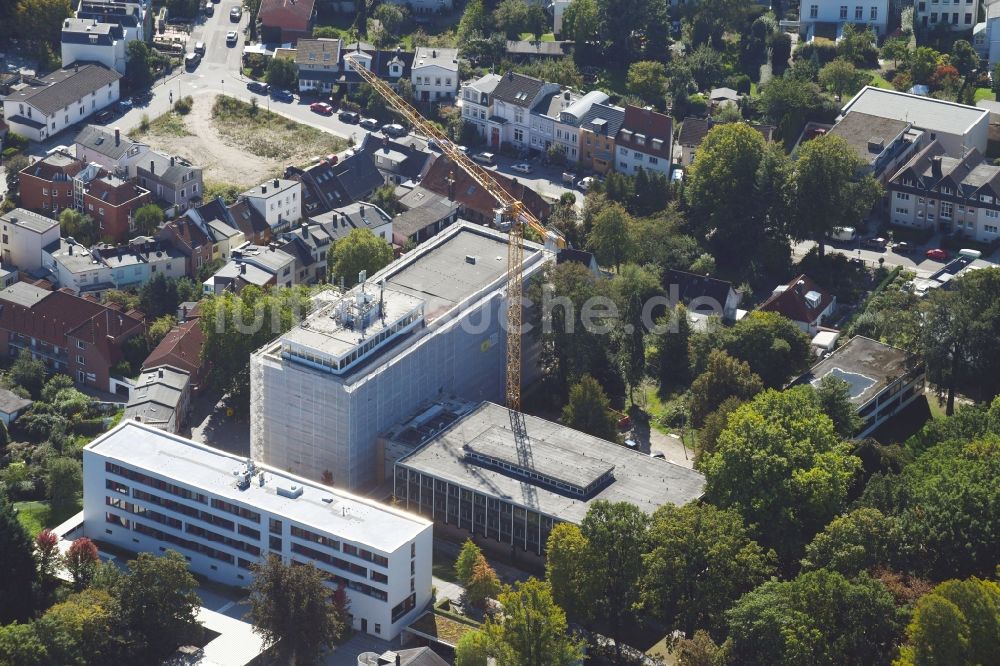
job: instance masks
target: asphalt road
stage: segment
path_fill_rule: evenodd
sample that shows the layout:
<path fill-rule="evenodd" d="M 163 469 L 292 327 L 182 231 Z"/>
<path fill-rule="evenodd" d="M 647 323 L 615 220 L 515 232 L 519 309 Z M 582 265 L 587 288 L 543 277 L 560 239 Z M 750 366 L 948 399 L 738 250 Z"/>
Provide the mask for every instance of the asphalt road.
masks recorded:
<path fill-rule="evenodd" d="M 829 253 L 838 253 L 853 258 L 860 258 L 869 266 L 877 266 L 880 258 L 884 260 L 883 265 L 888 268 L 901 266 L 906 270 L 914 270 L 919 277 L 928 277 L 947 264 L 950 260 L 942 262 L 926 258 L 925 254 L 928 249 L 940 247 L 940 237 L 936 236 L 926 244 L 915 248 L 914 252 L 904 255 L 898 254 L 889 249 L 882 251 L 860 248 L 858 242 L 826 244 L 825 251 Z M 816 244 L 812 241 L 806 241 L 793 245 L 793 256 L 798 259 L 808 253 Z M 1000 261 L 1000 252 L 975 260 L 971 265 L 985 267 L 996 266 Z M 954 253 L 949 252 L 952 258 Z"/>

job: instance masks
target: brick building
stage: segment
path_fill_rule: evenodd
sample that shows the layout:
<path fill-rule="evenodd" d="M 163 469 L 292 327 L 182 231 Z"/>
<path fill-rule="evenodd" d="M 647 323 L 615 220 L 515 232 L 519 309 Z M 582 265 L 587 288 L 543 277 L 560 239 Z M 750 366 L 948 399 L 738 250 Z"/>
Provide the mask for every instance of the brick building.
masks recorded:
<path fill-rule="evenodd" d="M 100 238 L 120 242 L 127 240 L 134 230 L 134 214 L 140 208 L 154 201 L 150 192 L 134 183 L 109 174 L 93 179 L 84 189 L 82 201 L 83 211 L 92 217 L 98 225 Z"/>
<path fill-rule="evenodd" d="M 56 151 L 24 168 L 20 173 L 20 201 L 23 208 L 48 215 L 56 218 L 61 210 L 74 207 L 74 177 L 84 168 L 84 164 L 68 153 L 60 151 Z"/>

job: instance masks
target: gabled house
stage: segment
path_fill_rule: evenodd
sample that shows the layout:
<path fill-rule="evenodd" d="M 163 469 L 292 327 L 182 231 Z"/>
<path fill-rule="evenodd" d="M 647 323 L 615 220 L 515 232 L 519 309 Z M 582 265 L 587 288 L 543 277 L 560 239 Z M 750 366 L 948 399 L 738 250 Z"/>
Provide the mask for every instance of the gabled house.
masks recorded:
<path fill-rule="evenodd" d="M 173 327 L 161 341 L 150 353 L 143 363 L 143 371 L 166 365 L 186 371 L 190 374 L 193 393 L 198 394 L 205 388 L 205 381 L 211 365 L 210 361 L 202 358 L 201 351 L 204 344 L 204 337 L 200 317 L 197 315 Z"/>
<path fill-rule="evenodd" d="M 227 207 L 229 223 L 242 233 L 246 241 L 253 244 L 262 245 L 267 244 L 273 236 L 271 229 L 263 215 L 256 209 L 249 205 L 244 199 Z"/>
<path fill-rule="evenodd" d="M 488 143 L 495 148 L 507 143 L 520 150 L 528 150 L 531 145 L 531 110 L 547 96 L 560 90 L 559 84 L 546 82 L 536 78 L 516 73 L 511 71 L 501 77 L 492 92 L 492 115 L 487 119 L 488 131 Z"/>
<path fill-rule="evenodd" d="M 492 146 L 498 147 L 500 140 L 499 128 L 494 140 L 488 119 L 492 116 L 492 93 L 501 80 L 500 75 L 489 73 L 474 81 L 466 82 L 462 85 L 460 95 L 462 102 L 462 116 L 464 121 L 474 126 L 481 137 L 488 140 Z"/>
<path fill-rule="evenodd" d="M 315 15 L 315 0 L 262 0 L 257 17 L 260 24 L 261 41 L 267 43 L 296 43 L 298 39 L 311 37 L 312 31 L 312 26 Z"/>
<path fill-rule="evenodd" d="M 832 317 L 836 309 L 836 297 L 815 283 L 809 276 L 802 274 L 784 285 L 779 285 L 772 294 L 758 309 L 765 312 L 775 312 L 794 322 L 804 332 L 812 336 Z"/>
<path fill-rule="evenodd" d="M 664 282 L 669 300 L 683 303 L 691 313 L 705 316 L 716 315 L 724 321 L 735 321 L 740 298 L 730 282 L 673 269 L 669 269 L 664 276 Z"/>
<path fill-rule="evenodd" d="M 134 141 L 122 135 L 119 129 L 110 130 L 97 125 L 87 125 L 75 137 L 73 150 L 76 158 L 86 164 L 96 164 L 111 173 L 125 178 L 135 174 L 133 165 L 145 158 L 150 149 L 147 144 Z"/>
<path fill-rule="evenodd" d="M 680 166 L 685 167 L 693 163 L 695 159 L 697 151 L 708 132 L 718 123 L 713 118 L 702 118 L 689 116 L 684 119 L 681 125 L 676 142 L 681 149 L 681 155 Z M 755 129 L 769 142 L 773 140 L 775 127 L 770 125 L 749 123 L 751 127 Z"/>
<path fill-rule="evenodd" d="M 368 155 L 384 179 L 385 184 L 397 185 L 409 181 L 416 181 L 424 171 L 433 155 L 430 151 L 425 150 L 418 142 L 411 140 L 407 143 L 392 140 L 387 137 L 379 137 L 367 132 L 355 153 Z"/>
<path fill-rule="evenodd" d="M 671 169 L 673 142 L 672 119 L 667 115 L 648 109 L 627 105 L 625 109 L 623 122 L 615 139 L 616 149 L 615 170 L 628 175 L 635 175 L 639 169 L 658 172 L 669 175 Z"/>
<path fill-rule="evenodd" d="M 40 79 L 29 79 L 28 85 L 5 96 L 3 102 L 5 121 L 11 131 L 32 140 L 41 142 L 82 121 L 106 107 L 118 101 L 120 73 L 101 64 L 78 62 L 57 70 Z"/>
<path fill-rule="evenodd" d="M 458 49 L 452 48 L 424 47 L 416 47 L 411 73 L 411 81 L 414 87 L 416 99 L 420 101 L 434 101 L 454 99 L 457 93 L 459 82 Z"/>
<path fill-rule="evenodd" d="M 954 232 L 983 243 L 989 243 L 1000 237 L 1000 167 L 987 163 L 977 149 L 970 149 L 961 159 L 948 156 L 943 146 L 935 139 L 910 159 L 887 183 L 891 224 L 906 227 Z"/>
<path fill-rule="evenodd" d="M 379 187 L 385 183 L 385 178 L 375 166 L 373 158 L 369 152 L 358 152 L 343 159 L 322 159 L 316 164 L 308 168 L 288 167 L 285 171 L 285 178 L 299 182 L 302 186 L 302 217 L 311 217 L 348 203 L 366 199 Z"/>
<path fill-rule="evenodd" d="M 496 217 L 496 202 L 490 193 L 485 190 L 461 169 L 456 168 L 452 162 L 440 155 L 432 164 L 421 183 L 423 188 L 459 204 L 462 219 L 486 225 L 493 225 Z M 519 181 L 499 173 L 494 173 L 494 178 L 512 197 L 522 202 L 527 209 L 540 220 L 548 219 L 552 207 L 536 192 Z"/>
<path fill-rule="evenodd" d="M 190 210 L 188 214 L 166 223 L 158 230 L 157 237 L 169 243 L 184 255 L 186 275 L 192 278 L 196 278 L 200 269 L 213 261 L 215 251 L 213 238 L 205 228 L 189 216 Z"/>
<path fill-rule="evenodd" d="M 98 229 L 98 236 L 102 239 L 109 239 L 114 242 L 126 241 L 135 230 L 135 214 L 139 208 L 153 202 L 153 198 L 149 191 L 128 180 L 112 175 L 105 175 L 93 179 L 84 187 L 82 199 L 83 211 L 94 219 Z"/>
<path fill-rule="evenodd" d="M 263 288 L 272 287 L 290 287 L 298 283 L 297 276 L 294 270 L 296 260 L 294 256 L 278 249 L 276 245 L 260 246 L 246 244 L 232 251 L 230 260 L 213 275 L 203 282 L 203 293 L 208 294 L 219 294 L 228 290 L 239 292 L 244 286 L 251 285 Z"/>
<path fill-rule="evenodd" d="M 186 371 L 166 365 L 162 365 L 157 367 L 143 370 L 131 391 L 129 400 L 124 410 L 124 419 L 136 421 L 174 434 L 178 433 L 186 421 L 192 392 L 190 374 Z"/>
<path fill-rule="evenodd" d="M 615 139 L 624 121 L 624 109 L 603 103 L 593 103 L 590 109 L 581 117 L 579 134 L 580 140 L 579 162 L 581 167 L 602 174 L 614 169 L 615 161 Z"/>
<path fill-rule="evenodd" d="M 339 76 L 341 53 L 341 43 L 340 39 L 320 38 L 314 39 L 299 39 L 295 51 L 295 62 L 298 73 L 299 88 L 300 92 L 314 91 L 330 92 Z"/>
<path fill-rule="evenodd" d="M 124 75 L 126 67 L 126 43 L 122 27 L 116 24 L 100 23 L 95 19 L 65 18 L 61 32 L 61 59 L 64 67 L 78 62 L 95 62 Z"/>
<path fill-rule="evenodd" d="M 201 200 L 203 193 L 202 169 L 179 160 L 173 156 L 167 156 L 152 150 L 146 153 L 142 159 L 136 159 L 131 162 L 131 174 L 137 181 L 140 186 L 149 190 L 157 201 L 174 210 L 175 214 L 183 212 L 194 203 Z"/>
<path fill-rule="evenodd" d="M 393 241 L 393 226 L 392 217 L 380 208 L 370 203 L 352 203 L 311 218 L 312 222 L 319 225 L 334 244 L 355 229 L 367 229 L 386 242 L 391 245 Z"/>
<path fill-rule="evenodd" d="M 939 3 L 932 0 L 917 0 L 914 4 L 914 26 L 924 32 L 934 30 L 971 31 L 978 21 L 980 0 L 965 0 L 961 2 L 947 3 L 943 2 Z M 987 8 L 993 3 L 986 2 Z"/>
<path fill-rule="evenodd" d="M 414 57 L 414 53 L 398 49 L 394 51 L 380 50 L 369 44 L 360 42 L 342 47 L 340 73 L 336 84 L 345 86 L 349 91 L 365 82 L 355 70 L 353 63 L 345 58 L 348 54 L 362 66 L 378 75 L 382 80 L 395 88 L 401 79 L 410 79 Z"/>
<path fill-rule="evenodd" d="M 421 186 L 417 186 L 400 198 L 399 203 L 406 209 L 393 218 L 393 244 L 405 249 L 408 243 L 415 245 L 427 240 L 458 220 L 460 205 L 444 196 L 432 192 Z"/>
<path fill-rule="evenodd" d="M 562 89 L 544 95 L 531 110 L 530 125 L 530 148 L 534 151 L 547 151 L 556 141 L 556 127 L 562 113 L 570 108 L 581 99 L 580 95 L 569 89 Z"/>
<path fill-rule="evenodd" d="M 601 91 L 591 91 L 576 100 L 570 105 L 559 110 L 558 117 L 554 125 L 554 143 L 562 147 L 568 164 L 575 164 L 581 160 L 581 147 L 580 136 L 582 123 L 587 114 L 595 104 L 604 104 L 609 100 L 608 95 Z"/>
<path fill-rule="evenodd" d="M 295 258 L 295 266 L 296 282 L 300 284 L 315 284 L 324 280 L 327 273 L 328 256 L 334 246 L 330 236 L 320 225 L 304 223 L 302 225 L 282 234 L 278 239 L 278 249 L 291 255 Z"/>
<path fill-rule="evenodd" d="M 275 178 L 245 192 L 239 196 L 262 215 L 273 232 L 279 232 L 297 223 L 302 217 L 302 184 L 296 180 Z"/>

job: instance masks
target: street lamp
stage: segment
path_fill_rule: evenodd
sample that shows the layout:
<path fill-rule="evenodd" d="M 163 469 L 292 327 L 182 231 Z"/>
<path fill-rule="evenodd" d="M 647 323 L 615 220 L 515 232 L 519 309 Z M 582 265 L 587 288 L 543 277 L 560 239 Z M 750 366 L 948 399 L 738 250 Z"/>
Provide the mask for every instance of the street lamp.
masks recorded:
<path fill-rule="evenodd" d="M 225 95 L 224 87 L 224 83 L 225 83 L 224 79 L 221 79 L 222 89 L 222 94 Z"/>

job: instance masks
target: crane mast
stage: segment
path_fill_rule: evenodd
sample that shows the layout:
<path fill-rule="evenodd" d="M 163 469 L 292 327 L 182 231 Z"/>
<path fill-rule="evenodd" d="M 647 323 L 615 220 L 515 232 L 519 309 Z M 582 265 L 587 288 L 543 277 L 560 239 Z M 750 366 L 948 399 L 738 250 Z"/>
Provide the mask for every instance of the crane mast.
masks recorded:
<path fill-rule="evenodd" d="M 523 421 L 520 417 L 521 401 L 521 330 L 523 313 L 522 302 L 523 291 L 524 225 L 528 226 L 545 238 L 553 235 L 521 202 L 495 179 L 492 173 L 472 160 L 452 141 L 384 81 L 368 69 L 351 54 L 347 54 L 344 61 L 415 129 L 436 142 L 442 153 L 472 178 L 480 186 L 496 199 L 505 219 L 509 222 L 507 311 L 506 406 L 519 416 L 515 431 L 519 430 L 523 433 Z M 563 240 L 556 235 L 557 245 L 563 246 Z"/>

